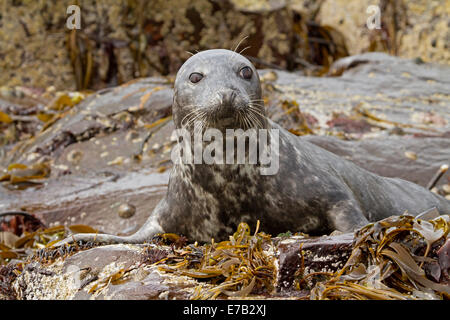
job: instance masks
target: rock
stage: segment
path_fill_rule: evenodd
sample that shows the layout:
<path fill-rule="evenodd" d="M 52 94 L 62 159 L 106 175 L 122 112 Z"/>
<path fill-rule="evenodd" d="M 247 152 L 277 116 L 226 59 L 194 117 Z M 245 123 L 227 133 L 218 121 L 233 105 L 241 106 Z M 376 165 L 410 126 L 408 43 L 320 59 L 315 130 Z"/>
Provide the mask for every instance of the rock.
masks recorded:
<path fill-rule="evenodd" d="M 329 26 L 336 29 L 345 35 L 345 42 L 350 54 L 354 55 L 370 51 L 383 51 L 413 59 L 419 57 L 428 62 L 435 62 L 446 64 L 450 63 L 450 56 L 448 48 L 448 39 L 450 32 L 446 10 L 449 6 L 439 2 L 431 2 L 426 0 L 400 1 L 343 0 L 327 0 L 322 2 L 316 19 L 320 24 Z M 367 22 L 375 11 L 367 11 L 370 5 L 378 5 L 380 16 L 380 28 L 371 30 L 367 26 Z"/>
<path fill-rule="evenodd" d="M 115 2 L 100 4 L 85 0 L 79 2 L 83 24 L 80 30 L 69 30 L 66 26 L 68 6 L 74 4 L 67 0 L 56 3 L 17 3 L 12 0 L 6 0 L 0 28 L 0 54 L 3 58 L 0 63 L 0 67 L 3 71 L 0 75 L 0 82 L 10 86 L 23 85 L 46 87 L 53 85 L 58 89 L 69 90 L 91 88 L 98 90 L 107 86 L 116 86 L 138 77 L 174 74 L 189 56 L 189 51 L 201 50 L 220 47 L 234 49 L 244 35 L 251 35 L 251 39 L 238 51 L 250 45 L 246 53 L 266 61 L 286 67 L 290 53 L 290 44 L 294 38 L 292 17 L 288 8 L 284 6 L 272 6 L 260 11 L 261 4 L 254 0 L 255 6 L 248 10 L 248 5 L 242 5 L 242 1 L 218 1 L 199 0 L 194 3 L 187 0 L 176 1 L 177 10 L 173 10 L 174 3 L 160 0 L 149 2 Z M 99 7 L 102 13 L 100 18 Z"/>
<path fill-rule="evenodd" d="M 355 141 L 346 141 L 333 137 L 311 135 L 311 136 L 300 137 L 306 140 L 355 163 L 369 171 L 388 177 L 396 177 L 411 181 L 425 187 L 430 181 L 442 163 L 447 163 L 450 156 L 450 139 L 446 138 L 407 138 L 396 136 L 390 136 L 383 139 L 374 138 Z M 404 150 L 409 150 L 418 156 L 418 160 L 416 161 L 404 156 Z M 445 185 L 448 176 L 448 172 L 445 177 L 440 179 L 439 185 Z"/>
<path fill-rule="evenodd" d="M 408 58 L 421 57 L 422 60 L 449 63 L 448 36 L 449 28 L 443 3 L 424 0 L 405 1 L 333 0 L 319 1 L 297 0 L 284 1 L 226 0 L 221 1 L 201 0 L 194 1 L 180 0 L 176 2 L 177 10 L 173 10 L 173 2 L 164 0 L 127 2 L 123 1 L 99 4 L 86 0 L 79 1 L 82 24 L 81 29 L 69 30 L 66 25 L 68 19 L 67 8 L 74 3 L 67 0 L 48 3 L 5 0 L 0 29 L 0 69 L 0 83 L 10 86 L 51 87 L 56 90 L 95 89 L 120 85 L 135 78 L 174 74 L 192 52 L 220 47 L 234 49 L 243 38 L 249 36 L 241 44 L 239 51 L 249 46 L 244 52 L 262 67 L 275 66 L 282 69 L 321 73 L 336 59 L 369 51 L 382 51 Z M 381 29 L 369 30 L 365 24 L 370 15 L 366 11 L 369 5 L 379 5 L 381 16 Z"/>
<path fill-rule="evenodd" d="M 295 287 L 293 283 L 301 277 L 302 278 L 313 272 L 334 272 L 342 268 L 350 255 L 352 250 L 353 234 L 343 234 L 335 236 L 325 236 L 317 238 L 292 237 L 280 240 L 277 246 L 278 252 L 278 266 L 277 289 L 283 292 L 287 292 L 292 291 Z M 297 274 L 298 270 L 304 267 L 304 274 Z"/>
<path fill-rule="evenodd" d="M 38 263 L 29 264 L 26 269 L 16 280 L 14 286 L 18 299 L 72 299 L 77 300 L 96 299 L 135 300 L 162 299 L 187 299 L 193 292 L 194 287 L 199 284 L 192 279 L 159 272 L 156 266 L 147 265 L 142 263 L 145 256 L 142 246 L 120 245 L 108 245 L 110 246 L 99 247 L 76 253 L 63 261 L 60 259 L 49 265 L 42 265 Z M 126 279 L 115 283 L 115 277 L 125 270 L 127 274 Z"/>
<path fill-rule="evenodd" d="M 383 132 L 400 126 L 406 135 L 422 135 L 439 136 L 449 131 L 449 125 L 450 117 L 444 112 L 442 107 L 450 105 L 449 97 L 450 67 L 428 64 L 417 65 L 414 61 L 394 57 L 381 53 L 367 53 L 342 59 L 333 64 L 330 69 L 330 77 L 308 77 L 280 71 L 275 71 L 278 77 L 276 82 L 272 84 L 274 92 L 269 103 L 269 113 L 280 105 L 280 101 L 288 99 L 297 103 L 303 114 L 309 114 L 315 117 L 318 121 L 313 130 L 318 135 L 321 129 L 328 128 L 327 122 L 333 119 L 333 114 L 339 114 L 358 119 L 363 119 L 374 127 L 371 132 L 356 135 L 340 134 L 351 139 L 374 136 L 376 132 Z M 417 117 L 411 117 L 416 113 L 433 113 L 442 118 L 444 125 L 438 125 L 434 123 L 416 123 Z"/>
<path fill-rule="evenodd" d="M 77 266 L 80 270 L 88 268 L 90 273 L 97 275 L 107 266 L 113 264 L 120 266 L 122 268 L 128 268 L 137 261 L 143 258 L 143 254 L 138 250 L 141 248 L 128 245 L 109 245 L 111 246 L 99 247 L 77 253 L 75 255 L 71 256 L 64 261 L 62 268 L 63 273 L 67 272 L 71 266 Z"/>
<path fill-rule="evenodd" d="M 444 276 L 445 282 L 448 285 L 450 285 L 450 239 L 447 239 L 442 247 L 438 250 L 437 255 L 438 253 L 438 262 Z"/>

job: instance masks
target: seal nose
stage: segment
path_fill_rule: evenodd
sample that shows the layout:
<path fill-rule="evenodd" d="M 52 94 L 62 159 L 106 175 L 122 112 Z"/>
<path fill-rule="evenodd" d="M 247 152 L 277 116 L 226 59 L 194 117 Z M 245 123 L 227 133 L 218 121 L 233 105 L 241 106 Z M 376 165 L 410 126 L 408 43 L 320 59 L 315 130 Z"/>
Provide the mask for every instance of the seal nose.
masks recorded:
<path fill-rule="evenodd" d="M 222 105 L 232 105 L 235 99 L 237 94 L 235 90 L 231 89 L 226 89 L 228 90 L 224 90 L 219 93 L 221 97 L 222 103 Z"/>

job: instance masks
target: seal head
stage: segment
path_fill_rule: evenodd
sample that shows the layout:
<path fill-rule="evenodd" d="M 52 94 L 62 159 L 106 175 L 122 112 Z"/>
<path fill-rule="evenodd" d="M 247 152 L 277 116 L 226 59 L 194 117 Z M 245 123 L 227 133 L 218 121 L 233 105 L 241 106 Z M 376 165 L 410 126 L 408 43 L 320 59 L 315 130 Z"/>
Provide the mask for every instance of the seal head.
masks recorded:
<path fill-rule="evenodd" d="M 261 127 L 265 126 L 265 113 L 261 96 L 261 88 L 258 73 L 250 61 L 241 55 L 233 51 L 221 49 L 214 49 L 201 52 L 188 59 L 179 70 L 176 77 L 173 107 L 173 116 L 176 128 L 182 128 L 193 129 L 196 123 L 204 129 L 209 128 L 215 128 L 221 130 L 238 128 Z"/>

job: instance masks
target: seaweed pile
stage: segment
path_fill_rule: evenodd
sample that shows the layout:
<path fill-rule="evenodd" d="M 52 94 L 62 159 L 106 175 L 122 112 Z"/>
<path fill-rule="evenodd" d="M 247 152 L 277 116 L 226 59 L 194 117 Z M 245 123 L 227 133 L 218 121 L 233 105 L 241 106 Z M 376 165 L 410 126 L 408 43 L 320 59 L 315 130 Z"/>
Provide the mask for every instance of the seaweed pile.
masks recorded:
<path fill-rule="evenodd" d="M 250 227 L 245 223 L 240 223 L 236 231 L 228 240 L 216 243 L 212 239 L 212 243 L 200 247 L 193 245 L 188 246 L 182 253 L 180 257 L 175 258 L 176 263 L 160 267 L 161 270 L 191 277 L 197 279 L 207 279 L 216 286 L 203 292 L 201 286 L 197 287 L 196 292 L 191 299 L 214 299 L 223 294 L 230 297 L 244 297 L 252 293 L 270 293 L 273 289 L 276 274 L 274 263 L 275 258 L 264 252 L 264 244 L 270 241 L 270 237 L 262 232 L 258 233 L 259 223 L 254 234 L 250 235 Z"/>
<path fill-rule="evenodd" d="M 70 235 L 76 233 L 95 233 L 99 231 L 85 225 L 55 226 L 47 228 L 40 220 L 32 215 L 25 212 L 9 212 L 0 214 L 0 266 L 8 264 L 11 260 L 25 262 L 37 257 L 47 262 L 51 262 L 58 257 L 63 257 L 82 248 L 88 248 L 93 246 L 93 244 L 86 244 L 70 246 L 56 250 L 48 250 L 52 245 Z M 10 216 L 9 220 L 1 219 Z"/>
<path fill-rule="evenodd" d="M 310 299 L 352 299 L 363 300 L 368 299 L 399 300 L 414 299 L 441 299 L 450 297 L 450 280 L 448 272 L 449 262 L 448 254 L 450 241 L 449 236 L 450 220 L 448 215 L 443 215 L 429 221 L 419 219 L 406 215 L 401 216 L 394 216 L 366 226 L 355 233 L 354 246 L 350 257 L 342 269 L 332 274 L 321 273 L 319 276 L 329 278 L 324 281 L 316 282 L 310 293 Z M 304 277 L 298 283 L 299 287 L 306 282 Z M 311 274 L 307 277 L 317 276 L 319 274 Z M 429 280 L 433 278 L 436 282 Z"/>
<path fill-rule="evenodd" d="M 0 131 L 2 134 L 0 137 L 0 147 L 5 147 L 5 151 L 11 150 L 19 152 L 27 145 L 33 143 L 38 135 L 50 127 L 60 119 L 64 118 L 74 106 L 85 99 L 92 92 L 86 91 L 82 92 L 65 90 L 57 91 L 54 86 L 50 86 L 45 89 L 22 87 L 19 86 L 10 88 L 0 87 Z M 7 170 L 18 169 L 25 169 L 17 166 Z M 4 177 L 0 181 L 9 180 Z M 11 165 L 16 165 L 13 163 L 7 163 Z"/>
<path fill-rule="evenodd" d="M 253 234 L 246 223 L 241 223 L 229 240 L 216 243 L 213 238 L 208 244 L 188 243 L 187 238 L 173 234 L 161 234 L 154 237 L 150 243 L 144 245 L 144 255 L 128 266 L 99 278 L 93 276 L 87 292 L 96 296 L 109 286 L 126 283 L 141 269 L 158 271 L 176 278 L 187 277 L 196 281 L 190 295 L 190 299 L 267 298 L 278 298 L 352 300 L 393 300 L 450 299 L 449 257 L 450 241 L 449 237 L 450 219 L 447 214 L 428 219 L 403 215 L 394 216 L 366 226 L 355 232 L 350 256 L 343 261 L 343 266 L 335 272 L 307 272 L 304 264 L 295 272 L 296 280 L 288 297 L 279 291 L 278 274 L 279 255 L 276 248 L 280 238 L 276 238 L 259 231 L 259 221 Z M 16 299 L 12 284 L 21 273 L 34 268 L 36 262 L 48 267 L 58 259 L 65 259 L 75 253 L 95 247 L 95 243 L 76 243 L 70 246 L 53 248 L 55 242 L 74 233 L 95 231 L 85 225 L 45 228 L 42 224 L 37 230 L 26 232 L 12 244 L 6 245 L 3 239 L 0 245 L 0 293 L 3 298 Z M 300 242 L 299 253 L 303 257 L 302 241 L 314 239 L 305 235 L 299 238 L 286 233 L 282 238 Z"/>

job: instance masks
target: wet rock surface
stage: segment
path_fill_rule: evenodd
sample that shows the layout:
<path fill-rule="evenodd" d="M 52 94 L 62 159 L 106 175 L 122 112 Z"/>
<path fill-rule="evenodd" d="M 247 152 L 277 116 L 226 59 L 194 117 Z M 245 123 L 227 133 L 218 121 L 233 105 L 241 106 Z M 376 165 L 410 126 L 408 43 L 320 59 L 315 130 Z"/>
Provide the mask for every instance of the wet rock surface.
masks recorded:
<path fill-rule="evenodd" d="M 382 176 L 401 178 L 405 180 L 411 181 L 425 187 L 439 168 L 441 164 L 448 163 L 450 144 L 450 138 L 406 138 L 395 136 L 390 136 L 383 139 L 365 139 L 357 141 L 346 141 L 332 137 L 316 136 L 305 136 L 304 139 L 353 162 L 359 166 Z M 449 182 L 448 175 L 438 183 L 442 185 Z M 408 152 L 418 157 L 415 160 L 408 156 Z"/>
<path fill-rule="evenodd" d="M 94 299 L 99 300 L 110 299 L 121 300 L 126 299 L 130 300 L 167 299 L 188 299 L 193 290 L 194 286 L 199 285 L 193 280 L 186 277 L 178 277 L 158 271 L 157 267 L 144 264 L 145 254 L 142 246 L 119 245 L 111 245 L 109 246 L 99 247 L 79 252 L 67 258 L 62 262 L 61 258 L 52 264 L 36 262 L 28 265 L 29 266 L 16 280 L 14 285 L 18 299 L 70 299 L 79 300 Z M 127 276 L 120 281 L 116 282 L 114 277 L 118 278 L 118 274 L 122 273 L 127 272 Z"/>
<path fill-rule="evenodd" d="M 278 270 L 277 289 L 285 294 L 292 292 L 295 287 L 295 282 L 298 278 L 307 276 L 308 274 L 316 272 L 334 272 L 342 268 L 352 252 L 353 234 L 343 234 L 338 236 L 327 236 L 316 238 L 293 237 L 279 241 L 278 246 L 279 261 Z M 297 274 L 299 270 L 302 270 L 301 274 Z"/>

